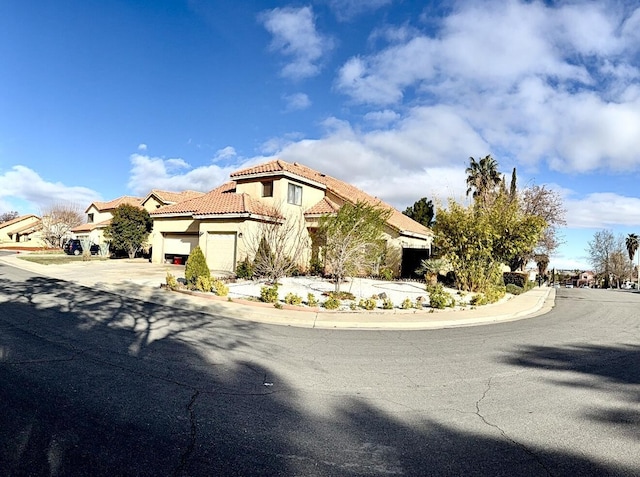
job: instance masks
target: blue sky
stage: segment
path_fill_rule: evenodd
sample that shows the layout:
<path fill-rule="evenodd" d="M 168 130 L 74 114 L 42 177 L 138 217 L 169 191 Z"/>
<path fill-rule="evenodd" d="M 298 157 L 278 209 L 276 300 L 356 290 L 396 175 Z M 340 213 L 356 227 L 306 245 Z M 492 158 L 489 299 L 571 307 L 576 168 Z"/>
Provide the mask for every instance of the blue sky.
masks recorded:
<path fill-rule="evenodd" d="M 561 193 L 567 212 L 565 242 L 550 264 L 559 268 L 589 268 L 585 250 L 595 231 L 606 228 L 617 234 L 640 233 L 640 69 L 640 9 L 635 2 L 532 2 L 508 1 L 419 2 L 408 0 L 319 0 L 302 3 L 249 0 L 74 0 L 63 2 L 34 0 L 0 3 L 0 211 L 38 212 L 50 204 L 69 200 L 85 208 L 92 200 L 109 200 L 125 194 L 145 196 L 151 188 L 210 190 L 226 180 L 231 171 L 277 157 L 302 163 L 349 182 L 403 210 L 423 196 L 445 203 L 448 197 L 465 200 L 465 170 L 470 158 L 493 154 L 506 174 L 517 166 L 519 185 L 543 184 Z"/>

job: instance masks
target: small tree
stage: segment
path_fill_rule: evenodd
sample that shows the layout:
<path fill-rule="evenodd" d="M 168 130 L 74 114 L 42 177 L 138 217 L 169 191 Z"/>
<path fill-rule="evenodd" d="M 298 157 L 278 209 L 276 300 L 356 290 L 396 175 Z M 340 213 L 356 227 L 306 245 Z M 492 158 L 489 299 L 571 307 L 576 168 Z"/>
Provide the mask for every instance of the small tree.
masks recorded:
<path fill-rule="evenodd" d="M 265 208 L 262 212 L 263 220 L 258 223 L 256 228 L 247 232 L 245 243 L 249 254 L 254 257 L 254 273 L 258 276 L 266 277 L 275 283 L 281 278 L 292 274 L 300 265 L 309 243 L 309 237 L 306 231 L 305 222 L 301 210 L 298 215 L 292 214 L 285 215 L 280 207 Z"/>
<path fill-rule="evenodd" d="M 61 247 L 64 238 L 69 236 L 71 229 L 83 223 L 83 216 L 80 208 L 76 205 L 69 203 L 59 203 L 51 206 L 45 209 L 41 212 L 43 229 L 42 234 L 43 239 L 48 246 L 53 247 Z"/>
<path fill-rule="evenodd" d="M 129 258 L 134 258 L 137 251 L 139 251 L 147 239 L 152 229 L 152 220 L 146 210 L 138 207 L 127 204 L 122 204 L 113 210 L 111 222 L 105 229 L 104 235 L 111 240 L 111 246 L 116 249 L 125 250 L 128 254 Z"/>
<path fill-rule="evenodd" d="M 185 278 L 189 286 L 194 287 L 199 277 L 210 279 L 210 270 L 206 263 L 206 260 L 200 246 L 196 246 L 191 252 L 185 266 Z"/>
<path fill-rule="evenodd" d="M 433 202 L 424 197 L 414 203 L 414 205 L 406 208 L 403 214 L 427 227 L 431 227 L 433 223 L 434 211 L 434 206 Z"/>
<path fill-rule="evenodd" d="M 320 229 L 325 238 L 325 263 L 335 278 L 335 291 L 339 292 L 342 281 L 348 276 L 352 276 L 361 271 L 368 265 L 376 261 L 376 256 L 381 253 L 380 247 L 384 225 L 391 214 L 391 210 L 360 202 L 355 204 L 345 203 L 335 215 L 326 215 L 320 218 Z"/>

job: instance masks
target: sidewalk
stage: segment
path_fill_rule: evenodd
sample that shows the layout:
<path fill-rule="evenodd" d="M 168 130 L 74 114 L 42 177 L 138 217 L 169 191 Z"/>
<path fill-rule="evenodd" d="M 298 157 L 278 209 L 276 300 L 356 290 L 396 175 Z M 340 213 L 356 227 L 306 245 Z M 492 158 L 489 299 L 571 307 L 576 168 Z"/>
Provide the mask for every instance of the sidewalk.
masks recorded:
<path fill-rule="evenodd" d="M 461 310 L 403 310 L 399 309 L 387 310 L 333 312 L 325 310 L 315 311 L 307 308 L 295 309 L 277 309 L 272 305 L 233 298 L 219 297 L 209 294 L 169 292 L 160 288 L 169 272 L 180 278 L 184 273 L 184 266 L 153 264 L 143 259 L 78 262 L 59 265 L 43 265 L 21 260 L 19 254 L 0 256 L 0 262 L 49 277 L 72 282 L 117 294 L 163 305 L 242 320 L 279 325 L 329 329 L 403 329 L 407 330 L 436 329 L 487 324 L 517 320 L 546 313 L 554 306 L 555 289 L 547 287 L 537 288 L 499 303 Z"/>

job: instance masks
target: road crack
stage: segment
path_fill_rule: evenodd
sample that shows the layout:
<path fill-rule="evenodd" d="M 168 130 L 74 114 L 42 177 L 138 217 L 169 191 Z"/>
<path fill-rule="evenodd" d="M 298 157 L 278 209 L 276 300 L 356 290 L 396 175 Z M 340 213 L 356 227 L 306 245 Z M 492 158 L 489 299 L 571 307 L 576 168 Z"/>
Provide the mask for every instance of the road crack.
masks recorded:
<path fill-rule="evenodd" d="M 523 444 L 508 436 L 506 432 L 498 425 L 487 420 L 481 411 L 480 406 L 482 402 L 486 397 L 491 388 L 492 380 L 492 376 L 487 380 L 487 385 L 481 397 L 476 401 L 475 406 L 476 410 L 475 413 L 482 421 L 486 425 L 497 430 L 501 434 L 504 439 L 514 445 L 533 458 L 549 477 L 554 477 L 554 475 L 551 471 L 539 457 L 536 453 Z"/>
<path fill-rule="evenodd" d="M 186 408 L 189 417 L 190 427 L 190 434 L 187 446 L 180 458 L 180 462 L 173 474 L 176 477 L 182 476 L 188 460 L 193 452 L 195 446 L 197 435 L 197 422 L 194 407 L 196 400 L 201 392 L 196 390 Z"/>

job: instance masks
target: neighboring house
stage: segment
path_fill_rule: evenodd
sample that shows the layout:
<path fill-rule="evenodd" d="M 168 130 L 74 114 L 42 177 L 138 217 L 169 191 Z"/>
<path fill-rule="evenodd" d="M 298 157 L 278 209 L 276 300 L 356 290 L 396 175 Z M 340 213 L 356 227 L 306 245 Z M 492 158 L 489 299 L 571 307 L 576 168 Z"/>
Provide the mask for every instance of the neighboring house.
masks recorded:
<path fill-rule="evenodd" d="M 150 213 L 154 221 L 152 262 L 158 263 L 175 261 L 184 262 L 195 246 L 201 246 L 211 271 L 233 273 L 238 262 L 249 256 L 251 247 L 246 241 L 255 239 L 261 223 L 282 220 L 304 220 L 305 239 L 309 245 L 303 268 L 307 268 L 311 257 L 317 251 L 318 245 L 313 239 L 321 216 L 334 213 L 345 203 L 365 202 L 391 209 L 391 214 L 384 232 L 388 248 L 398 251 L 398 261 L 394 271 L 408 277 L 418 267 L 420 260 L 429 257 L 433 238 L 431 230 L 409 218 L 397 210 L 351 185 L 297 163 L 276 160 L 231 173 L 231 181 L 200 197 L 156 209 Z"/>
<path fill-rule="evenodd" d="M 575 285 L 579 287 L 585 285 L 589 287 L 593 287 L 595 283 L 595 273 L 591 271 L 584 271 L 580 273 L 575 282 Z"/>
<path fill-rule="evenodd" d="M 80 239 L 87 237 L 95 244 L 100 244 L 105 241 L 104 234 L 104 230 L 110 223 L 113 216 L 113 210 L 123 204 L 127 204 L 143 208 L 150 212 L 160 207 L 177 203 L 186 200 L 202 196 L 205 193 L 193 191 L 174 192 L 154 189 L 144 198 L 129 196 L 123 196 L 108 202 L 94 202 L 86 209 L 87 219 L 86 223 L 72 229 L 76 237 Z"/>
<path fill-rule="evenodd" d="M 27 214 L 0 224 L 0 244 L 11 243 L 20 243 L 31 242 L 30 245 L 38 246 L 42 246 L 42 242 L 40 239 L 42 227 L 42 222 L 40 218 L 32 214 Z"/>
<path fill-rule="evenodd" d="M 123 196 L 111 201 L 105 202 L 98 201 L 91 203 L 85 212 L 87 215 L 87 221 L 86 223 L 72 229 L 71 232 L 75 234 L 76 238 L 82 239 L 87 237 L 93 244 L 101 244 L 105 241 L 104 234 L 104 229 L 109 225 L 112 218 L 112 213 L 114 209 L 123 204 L 133 205 L 140 207 L 142 198 L 137 197 L 127 196 Z"/>

